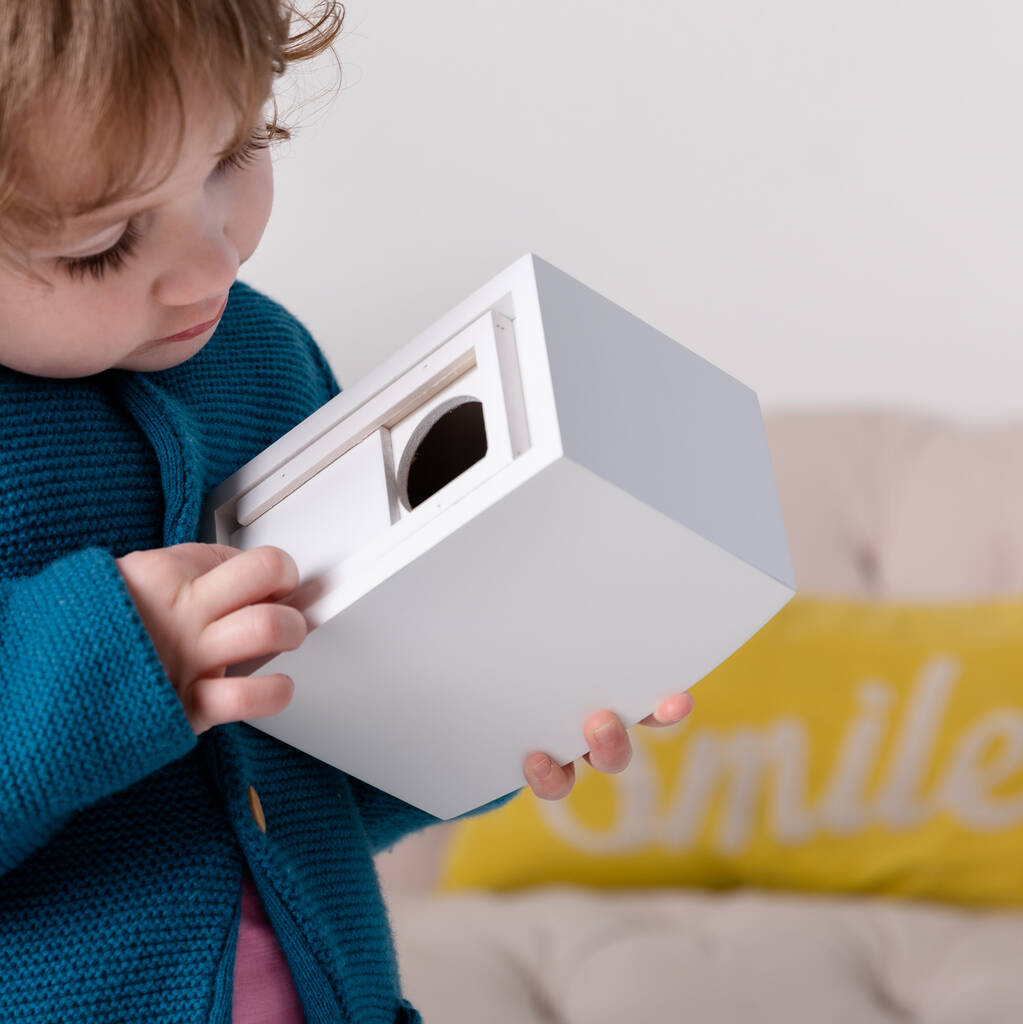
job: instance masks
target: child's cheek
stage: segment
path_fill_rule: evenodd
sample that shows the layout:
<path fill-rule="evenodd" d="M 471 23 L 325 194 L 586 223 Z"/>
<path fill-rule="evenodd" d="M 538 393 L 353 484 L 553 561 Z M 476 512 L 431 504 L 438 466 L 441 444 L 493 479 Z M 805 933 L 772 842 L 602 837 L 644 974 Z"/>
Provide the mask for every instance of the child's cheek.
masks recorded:
<path fill-rule="evenodd" d="M 105 362 L 109 351 L 117 351 L 117 334 L 109 329 L 110 320 L 101 302 L 97 300 L 98 289 L 80 284 L 72 286 L 55 272 L 50 289 L 32 279 L 13 273 L 0 273 L 0 365 L 28 374 L 60 378 L 85 376 L 107 368 L 110 362 Z"/>
<path fill-rule="evenodd" d="M 273 172 L 269 153 L 265 151 L 258 156 L 258 163 L 246 171 L 244 186 L 240 191 L 234 210 L 235 239 L 241 263 L 247 260 L 255 250 L 261 238 L 270 216 L 273 200 Z"/>

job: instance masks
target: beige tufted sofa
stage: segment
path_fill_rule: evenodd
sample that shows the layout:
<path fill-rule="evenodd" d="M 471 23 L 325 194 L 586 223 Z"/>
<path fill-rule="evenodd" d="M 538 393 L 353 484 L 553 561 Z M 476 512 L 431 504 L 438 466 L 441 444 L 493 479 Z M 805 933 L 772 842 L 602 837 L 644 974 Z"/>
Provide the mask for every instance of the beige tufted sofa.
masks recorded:
<path fill-rule="evenodd" d="M 407 994 L 430 1024 L 607 1024 L 683 1021 L 698 1024 L 1012 1024 L 1023 1021 L 1023 911 L 973 912 L 943 906 L 741 890 L 718 895 L 684 888 L 610 891 L 554 886 L 505 895 L 482 892 L 437 897 L 428 891 L 451 826 L 445 825 L 412 837 L 377 859 L 387 895 Z M 919 601 L 1023 594 L 1023 422 L 981 427 L 896 410 L 791 410 L 766 416 L 767 431 L 799 592 Z"/>

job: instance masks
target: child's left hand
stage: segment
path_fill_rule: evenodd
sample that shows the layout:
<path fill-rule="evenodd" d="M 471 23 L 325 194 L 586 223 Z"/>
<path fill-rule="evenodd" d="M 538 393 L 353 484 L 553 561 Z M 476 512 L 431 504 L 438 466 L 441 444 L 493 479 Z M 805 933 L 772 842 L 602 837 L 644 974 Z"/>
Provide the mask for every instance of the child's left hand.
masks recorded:
<path fill-rule="evenodd" d="M 631 760 L 632 750 L 629 735 L 616 715 L 608 711 L 593 713 L 584 724 L 583 733 L 590 750 L 582 756 L 594 769 L 606 773 L 616 773 L 625 769 Z M 535 752 L 527 756 L 523 765 L 523 773 L 527 782 L 537 797 L 552 800 L 562 799 L 571 791 L 575 778 L 574 761 L 560 767 L 547 754 Z M 692 697 L 686 692 L 663 699 L 653 713 L 637 724 L 648 726 L 661 727 L 674 724 L 687 716 L 693 706 Z"/>

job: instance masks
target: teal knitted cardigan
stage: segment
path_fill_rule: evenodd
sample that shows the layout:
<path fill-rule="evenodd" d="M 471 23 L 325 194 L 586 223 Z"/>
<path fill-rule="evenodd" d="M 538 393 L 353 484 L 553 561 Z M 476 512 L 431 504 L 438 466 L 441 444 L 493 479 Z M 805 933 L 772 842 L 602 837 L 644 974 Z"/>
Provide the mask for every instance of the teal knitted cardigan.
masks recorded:
<path fill-rule="evenodd" d="M 435 819 L 240 722 L 194 736 L 113 561 L 126 552 L 197 539 L 202 498 L 207 491 L 338 392 L 335 379 L 308 332 L 278 304 L 237 282 L 215 335 L 199 353 L 178 367 L 150 374 L 114 370 L 71 381 L 32 377 L 0 368 L 0 1021 L 8 1022 L 228 1022 L 243 869 L 247 864 L 290 966 L 308 1021 L 369 1024 L 418 1021 L 418 1014 L 400 996 L 394 950 L 371 855 Z M 259 794 L 266 830 L 256 827 L 248 788 Z"/>

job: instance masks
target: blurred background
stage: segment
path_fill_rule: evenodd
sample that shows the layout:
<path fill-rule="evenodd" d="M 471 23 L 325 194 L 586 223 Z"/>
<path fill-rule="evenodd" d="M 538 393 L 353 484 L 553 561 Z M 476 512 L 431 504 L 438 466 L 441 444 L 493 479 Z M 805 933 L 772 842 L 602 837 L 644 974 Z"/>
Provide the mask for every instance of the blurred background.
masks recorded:
<path fill-rule="evenodd" d="M 299 129 L 276 152 L 277 204 L 263 243 L 240 276 L 277 298 L 305 321 L 327 352 L 342 384 L 350 384 L 518 256 L 533 250 L 754 388 L 764 406 L 886 404 L 984 422 L 1020 411 L 1023 206 L 1023 134 L 1017 129 L 1023 72 L 1017 54 L 1023 9 L 990 1 L 930 3 L 652 2 L 350 0 L 337 52 L 343 67 L 340 94 L 328 96 L 337 69 L 330 60 L 293 72 L 279 91 L 282 110 Z"/>

